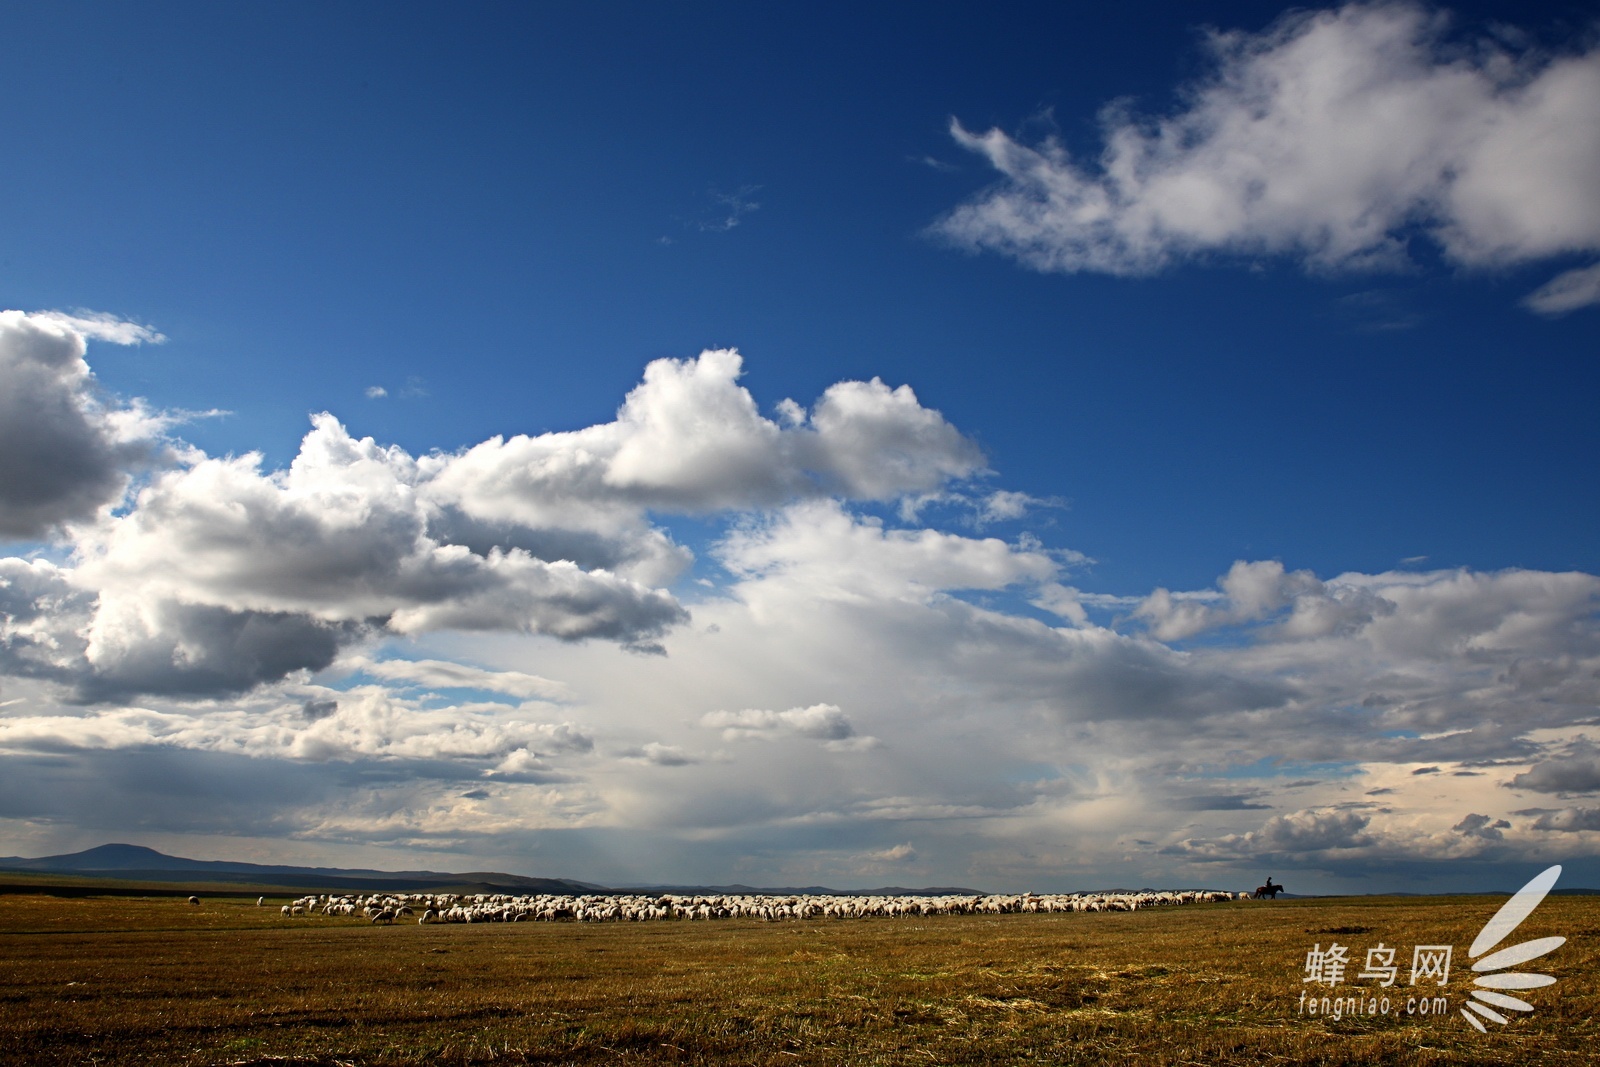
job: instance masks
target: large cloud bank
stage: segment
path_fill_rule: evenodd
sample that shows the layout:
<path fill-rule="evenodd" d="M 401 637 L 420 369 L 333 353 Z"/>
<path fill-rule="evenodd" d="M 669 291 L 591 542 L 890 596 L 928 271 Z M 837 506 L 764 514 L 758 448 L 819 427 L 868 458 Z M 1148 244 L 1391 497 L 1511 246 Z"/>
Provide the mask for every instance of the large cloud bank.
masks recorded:
<path fill-rule="evenodd" d="M 691 555 L 650 519 L 653 513 L 758 507 L 827 494 L 873 500 L 932 490 L 982 468 L 978 449 L 905 387 L 892 389 L 878 381 L 838 383 L 809 411 L 786 400 L 782 424 L 762 416 L 738 380 L 742 361 L 735 351 L 708 351 L 695 360 L 653 362 L 613 422 L 572 432 L 491 440 L 459 454 L 420 457 L 353 436 L 330 414 L 318 415 L 287 470 L 264 470 L 260 454 L 218 458 L 159 438 L 168 423 L 139 404 L 115 406 L 95 398 L 84 356 L 87 338 L 154 339 L 147 331 L 109 320 L 6 312 L 0 323 L 0 369 L 16 387 L 0 410 L 0 442 L 19 442 L 0 473 L 7 530 L 17 536 L 61 530 L 72 555 L 65 565 L 16 557 L 0 560 L 0 594 L 5 602 L 0 664 L 8 673 L 62 683 L 77 701 L 119 700 L 139 693 L 202 696 L 232 693 L 330 665 L 342 649 L 366 638 L 450 630 L 526 632 L 572 641 L 596 637 L 650 652 L 688 613 L 665 586 L 688 564 Z M 125 493 L 159 450 L 167 461 Z"/>
<path fill-rule="evenodd" d="M 292 464 L 270 471 L 259 456 L 211 457 L 163 436 L 169 426 L 152 414 L 87 503 L 49 514 L 57 547 L 0 560 L 0 823 L 18 841 L 87 844 L 137 830 L 295 841 L 277 854 L 395 864 L 376 849 L 404 848 L 407 863 L 528 867 L 601 881 L 915 882 L 1040 889 L 1159 883 L 1255 884 L 1262 865 L 1337 889 L 1378 874 L 1396 885 L 1522 862 L 1579 862 L 1600 852 L 1600 577 L 1574 572 L 1438 570 L 1321 576 L 1271 560 L 1239 560 L 1210 587 L 1117 597 L 1088 590 L 1084 557 L 1020 532 L 1010 539 L 973 532 L 1026 521 L 1029 498 L 972 484 L 984 461 L 969 439 L 910 393 L 875 381 L 836 384 L 809 410 L 785 401 L 769 419 L 740 385 L 736 354 L 653 363 L 611 423 L 419 457 L 351 435 L 332 415 L 317 415 Z M 692 557 L 669 533 L 674 514 L 723 517 L 695 582 L 678 581 Z M 916 505 L 933 494 L 967 499 L 970 526 L 936 529 Z M 98 397 L 75 407 L 90 438 L 139 407 Z M 89 331 L 49 318 L 39 331 L 78 352 Z"/>
<path fill-rule="evenodd" d="M 1213 32 L 1208 39 L 1213 71 L 1183 91 L 1178 111 L 1148 119 L 1117 103 L 1102 113 L 1105 147 L 1092 163 L 1075 159 L 1058 139 L 1027 145 L 996 129 L 977 134 L 952 121 L 956 142 L 984 157 L 1003 176 L 997 185 L 941 218 L 934 230 L 962 247 L 995 251 L 1042 271 L 1148 274 L 1204 253 L 1296 257 L 1314 271 L 1395 267 L 1406 263 L 1411 235 L 1425 234 L 1449 260 L 1466 267 L 1499 267 L 1600 248 L 1600 50 L 1555 55 L 1499 41 L 1458 42 L 1450 37 L 1448 17 L 1412 3 L 1375 3 L 1290 13 L 1262 33 Z M 1566 272 L 1529 297 L 1528 307 L 1552 315 L 1600 301 L 1600 274 L 1590 266 Z"/>

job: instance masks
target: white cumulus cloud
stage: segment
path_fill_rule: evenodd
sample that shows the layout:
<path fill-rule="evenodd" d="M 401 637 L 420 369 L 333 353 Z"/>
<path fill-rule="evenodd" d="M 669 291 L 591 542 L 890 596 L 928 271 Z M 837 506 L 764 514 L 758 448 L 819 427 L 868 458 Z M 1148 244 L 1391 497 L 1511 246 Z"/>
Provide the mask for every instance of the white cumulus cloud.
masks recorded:
<path fill-rule="evenodd" d="M 692 360 L 656 360 L 647 367 L 643 383 L 630 392 L 615 421 L 575 431 L 491 439 L 461 454 L 425 460 L 432 495 L 486 521 L 506 521 L 616 533 L 638 525 L 643 510 L 685 513 L 772 506 L 795 498 L 831 494 L 849 498 L 879 500 L 931 489 L 982 470 L 981 451 L 934 410 L 923 407 L 909 387 L 891 388 L 880 381 L 836 383 L 807 411 L 791 401 L 783 406 L 784 426 L 761 415 L 752 395 L 737 383 L 743 359 L 733 350 L 712 350 Z"/>
<path fill-rule="evenodd" d="M 1219 582 L 1220 595 L 1209 591 L 1177 595 L 1163 588 L 1155 590 L 1135 609 L 1134 616 L 1147 622 L 1153 635 L 1164 641 L 1181 640 L 1220 626 L 1258 622 L 1292 606 L 1292 613 L 1282 620 L 1281 632 L 1287 636 L 1320 637 L 1342 627 L 1358 625 L 1393 608 L 1392 604 L 1361 588 L 1329 588 L 1308 571 L 1289 572 L 1277 561 L 1238 561 Z"/>
<path fill-rule="evenodd" d="M 930 529 L 902 530 L 886 529 L 881 522 L 851 515 L 835 501 L 815 501 L 795 505 L 734 531 L 719 547 L 718 558 L 735 574 L 746 577 L 781 577 L 786 584 L 802 586 L 815 596 L 836 596 L 869 600 L 892 596 L 923 598 L 944 590 L 999 589 L 1019 582 L 1047 580 L 1057 574 L 1058 564 L 1043 552 L 1020 548 L 996 538 L 975 539 Z"/>
<path fill-rule="evenodd" d="M 718 711 L 708 713 L 700 719 L 703 726 L 722 730 L 724 741 L 734 741 L 753 738 L 770 740 L 785 734 L 824 741 L 843 741 L 857 736 L 854 726 L 838 706 L 827 704 L 815 705 L 781 711 L 748 709 L 736 712 Z"/>
<path fill-rule="evenodd" d="M 192 696 L 240 692 L 305 671 L 321 671 L 352 646 L 381 635 L 416 635 L 447 630 L 522 632 L 571 642 L 599 638 L 649 652 L 689 614 L 665 588 L 693 559 L 651 515 L 759 509 L 834 495 L 873 500 L 929 491 L 982 470 L 979 449 L 910 391 L 877 381 L 836 383 L 808 410 L 788 401 L 783 426 L 763 416 L 749 392 L 737 384 L 743 360 L 731 349 L 650 364 L 612 422 L 567 432 L 491 440 L 462 452 L 421 457 L 353 435 L 331 414 L 319 414 L 287 469 L 267 469 L 259 453 L 214 458 L 193 447 L 167 446 L 129 500 L 129 469 L 172 419 L 98 401 L 84 355 L 87 336 L 130 342 L 160 338 L 147 328 L 102 317 L 7 314 L 0 322 L 0 367 L 13 389 L 0 404 L 0 438 L 20 442 L 0 463 L 0 512 L 17 532 L 38 535 L 72 518 L 70 566 L 6 560 L 0 570 L 6 613 L 0 621 L 0 670 L 65 685 L 75 701 L 116 701 L 140 693 Z M 444 668 L 378 666 L 376 675 L 443 685 Z M 540 687 L 532 677 L 473 675 L 490 686 Z"/>
<path fill-rule="evenodd" d="M 1147 119 L 1119 102 L 1102 113 L 1104 148 L 1092 162 L 1075 158 L 1057 138 L 1026 145 L 997 129 L 977 134 L 953 120 L 950 132 L 960 145 L 985 157 L 1001 176 L 1000 183 L 938 220 L 933 230 L 962 247 L 1000 252 L 1038 270 L 1139 275 L 1206 253 L 1296 257 L 1313 271 L 1402 265 L 1410 233 L 1422 232 L 1456 263 L 1490 268 L 1600 247 L 1600 49 L 1554 55 L 1487 40 L 1464 45 L 1450 39 L 1448 17 L 1410 2 L 1379 2 L 1289 13 L 1262 33 L 1214 32 L 1207 39 L 1213 70 L 1182 92 L 1178 111 Z M 1575 271 L 1529 298 L 1534 309 L 1553 314 L 1594 300 L 1593 273 Z"/>

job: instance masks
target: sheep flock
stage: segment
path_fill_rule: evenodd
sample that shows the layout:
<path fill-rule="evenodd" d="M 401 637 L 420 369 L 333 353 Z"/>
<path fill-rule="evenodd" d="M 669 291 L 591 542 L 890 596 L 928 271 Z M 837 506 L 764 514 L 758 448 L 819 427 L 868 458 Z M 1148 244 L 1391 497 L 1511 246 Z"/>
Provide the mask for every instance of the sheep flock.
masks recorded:
<path fill-rule="evenodd" d="M 309 895 L 282 906 L 283 917 L 316 916 L 364 917 L 376 925 L 414 917 L 418 923 L 561 922 L 708 921 L 718 919 L 750 919 L 772 921 L 994 914 L 1130 911 L 1147 908 L 1247 899 L 1249 894 L 1196 890 L 1192 891 L 1149 891 L 1122 893 L 921 896 L 765 895 L 631 895 L 379 894 Z"/>

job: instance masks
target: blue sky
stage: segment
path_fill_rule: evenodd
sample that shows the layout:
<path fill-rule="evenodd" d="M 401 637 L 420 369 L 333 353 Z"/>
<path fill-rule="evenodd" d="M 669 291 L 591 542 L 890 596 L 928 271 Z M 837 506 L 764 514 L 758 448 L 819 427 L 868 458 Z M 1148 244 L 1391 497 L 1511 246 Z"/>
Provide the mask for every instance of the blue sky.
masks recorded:
<path fill-rule="evenodd" d="M 926 881 L 1009 887 L 1248 882 L 1264 861 L 1316 885 L 1513 885 L 1515 864 L 1595 855 L 1600 781 L 1585 721 L 1595 716 L 1596 446 L 1600 119 L 1584 102 L 1598 61 L 1587 4 L 1322 7 L 1291 17 L 1278 5 L 813 5 L 757 14 L 744 5 L 10 6 L 2 17 L 20 49 L 0 72 L 0 304 L 69 316 L 10 321 L 16 382 L 42 382 L 21 337 L 82 346 L 98 387 L 64 372 L 7 407 L 13 462 L 0 750 L 36 794 L 0 803 L 18 853 L 132 838 L 190 853 L 483 864 L 597 880 Z M 278 811 L 202 821 L 143 792 L 178 764 L 220 811 Z M 210 525 L 230 502 L 282 537 L 245 548 Z M 73 797 L 115 761 L 122 823 Z M 611 456 L 597 483 L 526 472 L 580 454 Z M 286 471 L 320 412 L 321 471 L 294 488 Z M 743 357 L 664 365 L 622 424 L 612 421 L 651 363 L 728 349 Z M 258 791 L 228 801 L 208 767 L 233 759 Z M 241 653 L 237 633 L 270 618 L 285 646 Z M 335 497 L 352 508 L 336 536 L 312 520 Z M 496 673 L 446 686 L 441 663 Z M 537 439 L 523 451 L 474 447 L 521 433 Z M 373 438 L 360 471 L 337 456 Z M 774 780 L 786 760 L 812 785 Z"/>

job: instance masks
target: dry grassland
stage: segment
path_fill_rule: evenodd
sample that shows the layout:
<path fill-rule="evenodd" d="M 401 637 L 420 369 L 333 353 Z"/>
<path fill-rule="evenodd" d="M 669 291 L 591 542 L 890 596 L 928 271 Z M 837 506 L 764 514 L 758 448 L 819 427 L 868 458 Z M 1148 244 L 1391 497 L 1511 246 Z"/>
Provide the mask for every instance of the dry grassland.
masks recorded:
<path fill-rule="evenodd" d="M 0 898 L 0 1062 L 25 1064 L 321 1064 L 325 1065 L 666 1063 L 727 1064 L 1586 1064 L 1597 1062 L 1600 897 L 1550 897 L 1517 933 L 1517 939 L 1565 933 L 1569 944 L 1532 966 L 1559 976 L 1557 985 L 1527 994 L 1537 1011 L 1481 1036 L 1455 1014 L 1467 986 L 1465 958 L 1454 961 L 1448 1016 L 1314 1019 L 1297 1014 L 1306 954 L 1314 942 L 1350 944 L 1357 967 L 1377 941 L 1399 946 L 1406 964 L 1414 943 L 1453 943 L 1459 956 L 1503 898 L 1351 898 L 1187 906 L 1130 913 L 756 923 L 541 924 L 373 927 L 362 920 L 284 917 L 249 900 L 79 899 L 18 895 Z M 1392 994 L 1406 995 L 1404 970 Z"/>

